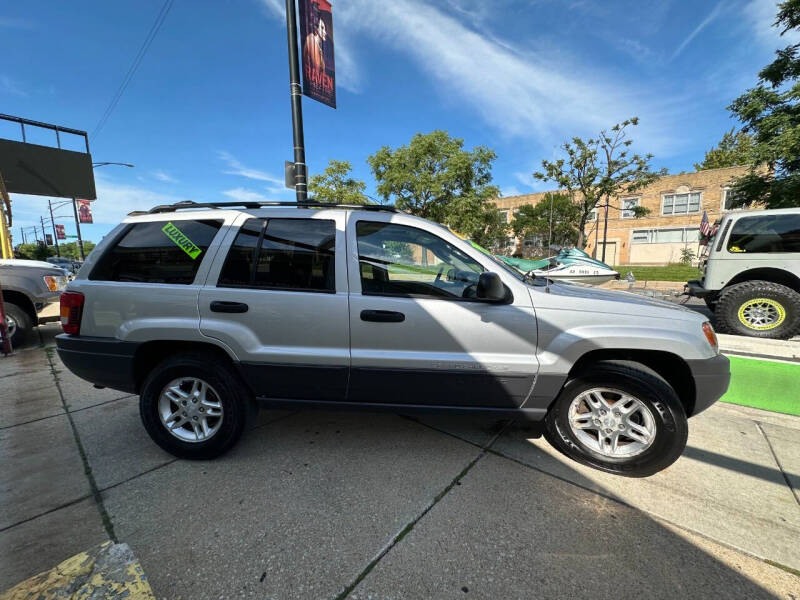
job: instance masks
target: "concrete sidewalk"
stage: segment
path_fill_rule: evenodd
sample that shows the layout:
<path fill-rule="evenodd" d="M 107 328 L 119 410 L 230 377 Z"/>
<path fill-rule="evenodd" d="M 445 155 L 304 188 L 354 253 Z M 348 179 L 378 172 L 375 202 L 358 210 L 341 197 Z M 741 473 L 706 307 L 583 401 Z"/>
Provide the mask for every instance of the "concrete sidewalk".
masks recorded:
<path fill-rule="evenodd" d="M 689 445 L 683 457 L 668 470 L 642 481 L 615 477 L 571 463 L 519 425 L 459 419 L 412 419 L 397 415 L 264 411 L 238 447 L 215 462 L 181 462 L 162 452 L 147 437 L 139 421 L 137 397 L 96 389 L 65 371 L 52 351 L 33 347 L 0 362 L 0 565 L 0 591 L 108 538 L 129 544 L 141 563 L 158 598 L 501 598 L 558 597 L 583 598 L 799 598 L 800 589 L 798 541 L 800 534 L 800 418 L 718 404 L 691 421 Z"/>

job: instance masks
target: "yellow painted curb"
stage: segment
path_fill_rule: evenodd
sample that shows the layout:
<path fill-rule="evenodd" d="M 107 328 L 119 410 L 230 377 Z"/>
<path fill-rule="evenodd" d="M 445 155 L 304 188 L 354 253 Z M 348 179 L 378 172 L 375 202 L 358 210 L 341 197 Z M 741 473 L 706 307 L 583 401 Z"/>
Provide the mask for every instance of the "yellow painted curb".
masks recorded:
<path fill-rule="evenodd" d="M 154 596 L 142 568 L 130 549 L 126 544 L 118 544 L 108 541 L 87 551 L 76 555 L 64 561 L 52 569 L 25 580 L 12 588 L 0 594 L 0 600 L 111 600 L 115 599 L 136 600 L 155 600 Z"/>

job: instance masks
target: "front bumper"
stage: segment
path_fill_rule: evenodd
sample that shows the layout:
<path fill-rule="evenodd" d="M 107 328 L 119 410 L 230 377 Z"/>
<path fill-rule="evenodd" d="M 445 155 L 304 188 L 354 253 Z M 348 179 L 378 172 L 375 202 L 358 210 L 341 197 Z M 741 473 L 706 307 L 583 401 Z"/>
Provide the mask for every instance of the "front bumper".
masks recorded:
<path fill-rule="evenodd" d="M 61 334 L 56 336 L 57 351 L 61 360 L 68 369 L 77 376 L 98 386 L 106 387 L 130 393 L 137 393 L 134 369 L 134 359 L 139 343 L 121 341 L 111 338 L 101 338 Z"/>
<path fill-rule="evenodd" d="M 695 403 L 691 416 L 698 414 L 712 405 L 727 392 L 731 377 L 729 359 L 723 355 L 718 355 L 709 359 L 691 360 L 686 361 L 691 371 L 695 384 Z"/>

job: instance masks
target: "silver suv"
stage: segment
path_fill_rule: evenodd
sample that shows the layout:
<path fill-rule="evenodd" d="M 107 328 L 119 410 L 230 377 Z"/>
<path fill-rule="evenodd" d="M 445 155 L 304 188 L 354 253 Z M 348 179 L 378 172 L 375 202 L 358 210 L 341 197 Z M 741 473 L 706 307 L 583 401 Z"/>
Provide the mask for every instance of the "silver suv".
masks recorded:
<path fill-rule="evenodd" d="M 730 213 L 721 220 L 717 236 L 709 242 L 709 256 L 701 265 L 701 280 L 687 282 L 687 292 L 691 295 L 703 298 L 715 314 L 717 327 L 721 332 L 768 338 L 786 339 L 800 334 L 800 208 Z"/>
<path fill-rule="evenodd" d="M 251 410 L 258 405 L 284 409 L 339 408 L 479 416 L 488 419 L 524 419 L 543 422 L 546 438 L 567 456 L 598 469 L 629 476 L 646 476 L 667 467 L 681 455 L 688 435 L 687 417 L 703 411 L 725 393 L 729 382 L 729 361 L 719 353 L 714 331 L 701 315 L 675 305 L 620 292 L 603 291 L 522 276 L 440 225 L 380 206 L 356 207 L 316 204 L 180 204 L 129 217 L 99 244 L 62 297 L 63 334 L 57 337 L 58 353 L 69 370 L 92 383 L 139 394 L 142 423 L 157 444 L 180 458 L 208 459 L 222 454 L 240 438 Z"/>

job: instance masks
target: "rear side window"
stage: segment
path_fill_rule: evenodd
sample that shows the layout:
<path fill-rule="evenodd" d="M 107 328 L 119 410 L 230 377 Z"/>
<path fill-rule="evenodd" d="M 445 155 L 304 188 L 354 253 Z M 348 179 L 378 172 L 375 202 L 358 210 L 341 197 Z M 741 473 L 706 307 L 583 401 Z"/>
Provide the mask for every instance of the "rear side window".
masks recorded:
<path fill-rule="evenodd" d="M 335 292 L 335 269 L 334 260 L 336 229 L 334 221 L 318 219 L 250 219 L 245 222 L 233 243 L 221 272 L 218 287 L 239 287 L 296 291 Z"/>
<path fill-rule="evenodd" d="M 90 280 L 128 282 L 178 284 L 191 284 L 210 244 L 223 224 L 221 220 L 177 220 L 173 222 L 157 222 L 139 223 L 132 225 L 114 245 L 105 252 L 90 275 Z"/>
<path fill-rule="evenodd" d="M 739 218 L 734 225 L 728 241 L 727 250 L 732 253 L 795 253 L 800 252 L 800 214 L 789 214 L 777 215 L 773 214 Z"/>

